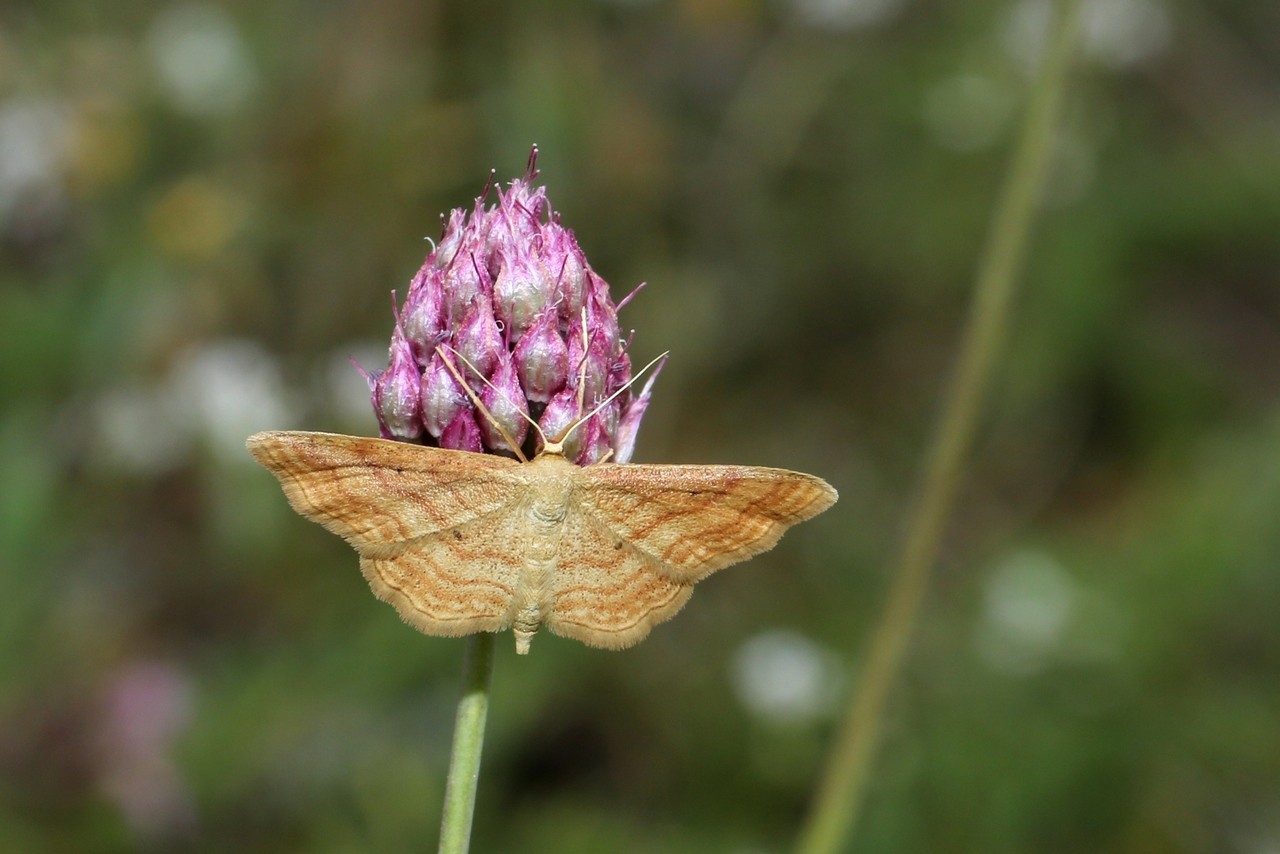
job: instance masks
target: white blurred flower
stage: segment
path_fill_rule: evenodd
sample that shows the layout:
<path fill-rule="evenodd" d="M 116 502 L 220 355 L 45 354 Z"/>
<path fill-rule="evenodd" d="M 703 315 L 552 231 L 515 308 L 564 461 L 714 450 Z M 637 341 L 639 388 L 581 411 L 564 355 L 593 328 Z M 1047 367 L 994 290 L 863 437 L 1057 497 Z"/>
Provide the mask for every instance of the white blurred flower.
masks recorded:
<path fill-rule="evenodd" d="M 19 207 L 36 203 L 46 208 L 51 201 L 60 200 L 63 194 L 63 168 L 70 149 L 71 111 L 67 104 L 51 99 L 27 97 L 10 99 L 0 103 L 0 226 L 19 213 Z"/>
<path fill-rule="evenodd" d="M 1038 551 L 1022 551 L 1009 556 L 991 572 L 985 584 L 983 618 L 976 637 L 979 654 L 994 668 L 1015 673 L 1029 673 L 1042 669 L 1057 650 L 1075 610 L 1078 597 L 1077 585 L 1067 570 L 1052 556 Z"/>
<path fill-rule="evenodd" d="M 109 464 L 130 470 L 149 473 L 173 468 L 187 459 L 195 442 L 204 442 L 225 462 L 250 464 L 251 460 L 244 449 L 244 438 L 258 430 L 286 428 L 296 421 L 298 406 L 285 386 L 276 360 L 256 342 L 230 339 L 212 342 L 179 358 L 166 378 L 150 386 L 137 383 L 106 390 L 97 400 L 94 409 L 98 454 Z"/>
<path fill-rule="evenodd" d="M 1161 52 L 1171 42 L 1172 24 L 1164 5 L 1154 0 L 1090 0 L 1083 6 L 1083 42 L 1088 55 L 1102 64 L 1117 69 L 1137 64 Z"/>
<path fill-rule="evenodd" d="M 834 655 L 803 635 L 793 631 L 771 630 L 753 636 L 740 647 L 733 659 L 731 674 L 732 683 L 740 701 L 749 711 L 776 724 L 792 725 L 808 723 L 830 711 L 838 697 L 840 667 Z"/>
<path fill-rule="evenodd" d="M 789 0 L 799 18 L 811 26 L 827 29 L 848 30 L 876 24 L 889 19 L 905 4 L 905 0 Z"/>
<path fill-rule="evenodd" d="M 1085 57 L 1110 68 L 1119 69 L 1145 61 L 1165 49 L 1171 40 L 1172 23 L 1164 5 L 1158 0 L 1085 0 L 1081 10 L 1081 46 Z M 1004 25 L 1003 42 L 1006 50 L 1024 70 L 1031 71 L 1038 68 L 1040 57 L 1045 45 L 1052 8 L 1048 0 L 1019 0 L 1010 9 Z"/>
<path fill-rule="evenodd" d="M 243 460 L 247 457 L 243 441 L 253 432 L 269 429 L 279 429 L 295 420 L 295 412 L 275 359 L 255 342 L 243 340 L 225 340 L 214 342 L 189 354 L 175 366 L 172 383 L 174 393 L 184 398 L 194 418 L 194 428 L 211 446 L 214 451 L 225 458 Z"/>
<path fill-rule="evenodd" d="M 148 37 L 148 47 L 158 75 L 176 105 L 187 112 L 199 115 L 215 115 L 229 112 L 244 102 L 256 84 L 256 73 L 247 50 L 233 22 L 222 9 L 214 5 L 193 3 L 173 6 L 162 11 L 153 22 Z"/>
<path fill-rule="evenodd" d="M 190 452 L 191 432 L 179 400 L 168 394 L 166 385 L 150 386 L 135 382 L 128 385 L 107 389 L 96 400 L 93 409 L 93 436 L 95 453 L 103 462 L 112 467 L 143 474 L 162 472 L 177 467 Z"/>
<path fill-rule="evenodd" d="M 1009 9 L 1003 25 L 1002 40 L 1005 51 L 1024 71 L 1033 72 L 1039 67 L 1040 57 L 1045 47 L 1051 15 L 1053 10 L 1048 0 L 1018 0 Z"/>

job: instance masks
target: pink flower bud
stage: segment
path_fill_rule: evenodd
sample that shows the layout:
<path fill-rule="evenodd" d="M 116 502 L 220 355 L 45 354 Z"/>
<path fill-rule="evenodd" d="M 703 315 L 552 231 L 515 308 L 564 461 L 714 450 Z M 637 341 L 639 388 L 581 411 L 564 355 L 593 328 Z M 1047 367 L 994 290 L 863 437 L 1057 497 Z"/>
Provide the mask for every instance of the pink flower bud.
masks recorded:
<path fill-rule="evenodd" d="M 658 375 L 665 364 L 665 358 L 654 367 L 640 394 L 627 402 L 621 409 L 619 424 L 614 439 L 616 451 L 614 461 L 620 463 L 629 462 L 632 456 L 639 426 L 650 401 L 651 391 Z"/>
<path fill-rule="evenodd" d="M 523 443 L 529 428 L 527 419 L 529 414 L 526 397 L 518 381 L 513 361 L 509 356 L 503 355 L 489 383 L 480 394 L 480 398 L 490 417 L 480 414 L 478 421 L 484 444 L 492 450 L 514 453 Z M 514 448 L 503 436 L 503 430 L 514 441 Z"/>
<path fill-rule="evenodd" d="M 402 310 L 401 318 L 405 335 L 413 349 L 415 357 L 420 365 L 427 365 L 437 345 L 444 340 L 446 321 L 442 289 L 442 276 L 434 265 L 430 255 L 412 282 Z"/>
<path fill-rule="evenodd" d="M 550 209 L 545 186 L 533 187 L 531 182 L 536 174 L 512 181 L 510 189 L 503 199 L 510 210 L 524 210 L 527 224 L 526 236 L 532 238 L 541 228 L 541 218 Z M 518 226 L 513 229 L 513 234 L 518 232 Z"/>
<path fill-rule="evenodd" d="M 488 377 L 496 365 L 500 354 L 504 351 L 503 339 L 494 314 L 492 303 L 487 295 L 481 294 L 473 300 L 469 309 L 463 317 L 455 338 L 454 347 L 463 358 L 483 376 Z M 467 366 L 454 364 L 465 377 L 467 373 Z"/>
<path fill-rule="evenodd" d="M 567 338 L 570 374 L 569 383 L 575 386 L 581 381 L 584 389 L 583 400 L 588 410 L 606 395 L 613 348 L 607 342 L 603 330 L 587 327 L 589 334 L 585 352 L 583 346 L 582 322 L 570 322 Z"/>
<path fill-rule="evenodd" d="M 474 452 L 479 453 L 484 451 L 482 443 L 480 430 L 477 424 L 474 412 L 468 408 L 461 409 L 447 426 L 440 437 L 440 447 L 448 449 Z"/>
<path fill-rule="evenodd" d="M 418 439 L 422 434 L 422 426 L 418 413 L 421 377 L 412 349 L 405 337 L 398 318 L 390 346 L 388 368 L 375 377 L 372 392 L 372 399 L 383 437 L 405 440 Z"/>
<path fill-rule="evenodd" d="M 631 377 L 631 365 L 630 358 L 626 351 L 622 350 L 609 368 L 607 386 L 610 394 L 624 386 Z M 624 404 L 628 396 L 625 392 L 622 396 Z"/>
<path fill-rule="evenodd" d="M 603 411 L 591 417 L 574 431 L 578 436 L 578 453 L 570 459 L 579 465 L 591 465 L 603 461 L 612 451 L 612 439 L 607 428 L 607 418 L 603 417 Z M 568 458 L 567 444 L 565 454 Z"/>
<path fill-rule="evenodd" d="M 579 430 L 575 430 L 566 437 L 565 433 L 581 415 L 578 404 L 576 393 L 572 386 L 567 386 L 556 394 L 547 405 L 538 421 L 541 433 L 549 441 L 565 441 L 565 458 L 574 459 L 579 448 Z"/>
<path fill-rule="evenodd" d="M 494 283 L 494 300 L 496 312 L 508 331 L 508 337 L 513 342 L 517 342 L 528 328 L 545 305 L 554 299 L 554 284 L 534 257 L 527 253 L 516 252 L 506 255 L 503 259 L 501 269 Z"/>
<path fill-rule="evenodd" d="M 523 254 L 540 249 L 543 228 L 540 219 L 547 206 L 545 187 L 531 188 L 522 178 L 512 182 L 508 191 L 499 193 L 499 202 L 491 222 L 490 241 L 496 252 L 503 254 Z"/>
<path fill-rule="evenodd" d="M 478 297 L 492 295 L 492 281 L 483 255 L 478 253 L 472 245 L 472 241 L 468 240 L 462 246 L 451 263 L 444 269 L 442 279 L 442 289 L 444 297 L 445 312 L 450 321 L 457 323 L 465 314 Z"/>
<path fill-rule="evenodd" d="M 520 382 L 530 402 L 546 403 L 563 388 L 568 378 L 569 354 L 567 346 L 558 331 L 558 317 L 553 307 L 547 307 L 538 316 L 516 345 L 513 355 Z"/>
<path fill-rule="evenodd" d="M 621 336 L 616 311 L 609 296 L 607 284 L 593 273 L 589 273 L 590 286 L 584 306 L 586 310 L 588 328 L 599 335 L 607 358 L 611 361 L 621 347 Z"/>
<path fill-rule="evenodd" d="M 588 268 L 584 257 L 574 238 L 573 233 L 555 221 L 547 225 L 544 231 L 544 249 L 547 268 L 556 279 L 556 292 L 561 318 L 567 321 L 580 315 L 586 297 Z"/>
<path fill-rule="evenodd" d="M 422 379 L 420 395 L 420 411 L 422 422 L 428 432 L 437 439 L 441 438 L 444 431 L 460 410 L 467 408 L 470 404 L 464 390 L 460 388 L 455 378 L 445 365 L 443 356 L 437 352 L 432 357 Z M 453 363 L 460 373 L 464 370 L 455 359 Z"/>
<path fill-rule="evenodd" d="M 440 238 L 429 258 L 436 269 L 443 270 L 450 265 L 462 244 L 465 237 L 464 228 L 466 221 L 466 213 L 461 209 L 454 209 L 451 213 Z"/>

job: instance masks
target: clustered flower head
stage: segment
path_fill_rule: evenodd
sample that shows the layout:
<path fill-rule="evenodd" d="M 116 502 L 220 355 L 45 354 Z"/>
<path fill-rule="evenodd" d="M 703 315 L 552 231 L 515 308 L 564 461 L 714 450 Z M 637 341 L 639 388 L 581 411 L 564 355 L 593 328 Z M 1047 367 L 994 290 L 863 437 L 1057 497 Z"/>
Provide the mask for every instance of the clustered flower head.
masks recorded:
<path fill-rule="evenodd" d="M 628 462 L 654 377 L 638 395 L 630 387 L 632 368 L 607 283 L 592 270 L 572 233 L 551 210 L 544 187 L 533 188 L 537 150 L 533 148 L 525 178 L 512 181 L 506 192 L 490 184 L 469 213 L 455 208 L 444 223 L 443 235 L 411 282 L 407 296 L 397 311 L 387 370 L 367 376 L 382 436 L 452 449 L 531 457 L 542 449 L 542 439 L 564 442 L 564 456 L 582 466 L 610 458 Z M 490 188 L 497 197 L 496 204 L 485 206 Z M 541 431 L 530 430 L 529 419 L 537 423 Z"/>

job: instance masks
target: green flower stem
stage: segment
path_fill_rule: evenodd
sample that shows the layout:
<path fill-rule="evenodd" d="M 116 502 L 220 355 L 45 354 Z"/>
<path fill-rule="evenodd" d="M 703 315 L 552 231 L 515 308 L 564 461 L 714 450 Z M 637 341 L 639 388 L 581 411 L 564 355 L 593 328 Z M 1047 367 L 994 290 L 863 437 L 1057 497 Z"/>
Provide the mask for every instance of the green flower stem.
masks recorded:
<path fill-rule="evenodd" d="M 464 854 L 468 851 L 480 768 L 493 664 L 495 637 L 493 633 L 483 632 L 468 636 L 463 668 L 463 691 L 458 706 L 443 808 L 439 851 L 443 854 Z"/>
<path fill-rule="evenodd" d="M 924 466 L 920 486 L 904 535 L 886 608 L 872 637 L 857 690 L 839 730 L 812 811 L 802 829 L 797 849 L 802 854 L 827 854 L 841 850 L 856 826 L 888 696 L 903 658 L 957 490 L 961 469 L 974 435 L 992 365 L 1005 333 L 1009 307 L 1052 146 L 1052 137 L 1078 28 L 1079 1 L 1071 0 L 1059 6 L 1037 84 L 1033 90 L 979 266 L 968 321 L 957 364 Z"/>

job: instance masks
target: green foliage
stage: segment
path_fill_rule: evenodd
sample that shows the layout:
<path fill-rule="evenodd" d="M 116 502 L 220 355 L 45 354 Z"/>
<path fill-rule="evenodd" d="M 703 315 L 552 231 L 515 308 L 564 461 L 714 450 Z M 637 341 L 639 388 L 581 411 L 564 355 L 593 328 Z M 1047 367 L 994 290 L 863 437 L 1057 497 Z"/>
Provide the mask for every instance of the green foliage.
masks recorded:
<path fill-rule="evenodd" d="M 550 198 L 617 296 L 650 283 L 621 314 L 639 359 L 672 349 L 640 437 L 637 460 L 770 464 L 817 472 L 841 490 L 841 504 L 765 556 L 702 584 L 687 609 L 634 650 L 607 654 L 548 637 L 526 660 L 499 642 L 475 832 L 476 850 L 782 850 L 791 844 L 887 583 L 884 574 L 957 339 L 977 257 L 1028 80 L 1008 37 L 1033 3 L 900 4 L 889 18 L 858 26 L 817 25 L 784 4 L 247 4 L 176 6 L 137 2 L 0 9 L 0 805 L 0 848 L 7 850 L 409 850 L 435 841 L 463 642 L 419 637 L 369 594 L 348 548 L 292 514 L 240 445 L 257 428 L 377 431 L 348 353 L 377 368 L 391 324 L 386 292 L 406 287 L 444 210 L 470 202 L 491 168 L 514 177 L 535 140 Z M 1280 573 L 1280 247 L 1280 162 L 1275 155 L 1274 63 L 1264 62 L 1270 5 L 1248 0 L 1211 7 L 1117 0 L 1094 6 L 1129 10 L 1089 35 L 993 396 L 902 684 L 896 692 L 855 847 L 874 851 L 1258 851 L 1280 841 Z M 793 678 L 808 666 L 820 674 L 816 690 Z"/>

